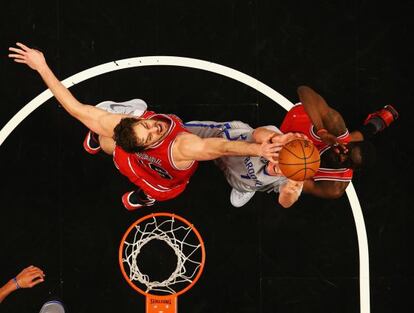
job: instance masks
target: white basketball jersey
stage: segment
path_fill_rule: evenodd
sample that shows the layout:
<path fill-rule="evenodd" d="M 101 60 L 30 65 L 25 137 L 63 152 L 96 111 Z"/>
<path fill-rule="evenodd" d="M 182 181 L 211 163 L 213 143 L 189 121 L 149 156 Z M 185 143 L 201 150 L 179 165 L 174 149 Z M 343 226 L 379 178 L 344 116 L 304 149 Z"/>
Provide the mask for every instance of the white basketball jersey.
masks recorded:
<path fill-rule="evenodd" d="M 279 192 L 279 187 L 287 181 L 286 177 L 282 176 L 271 176 L 266 173 L 267 160 L 261 157 L 256 157 L 224 156 L 214 161 L 224 173 L 229 184 L 234 188 L 240 191 L 265 191 L 270 192 L 272 191 Z M 185 127 L 193 133 L 203 138 L 214 137 L 222 137 L 229 140 L 241 140 L 249 142 L 253 142 L 252 134 L 254 129 L 247 124 L 240 121 L 225 122 L 199 121 L 194 121 L 185 123 Z M 275 126 L 264 126 L 269 129 L 281 133 Z"/>

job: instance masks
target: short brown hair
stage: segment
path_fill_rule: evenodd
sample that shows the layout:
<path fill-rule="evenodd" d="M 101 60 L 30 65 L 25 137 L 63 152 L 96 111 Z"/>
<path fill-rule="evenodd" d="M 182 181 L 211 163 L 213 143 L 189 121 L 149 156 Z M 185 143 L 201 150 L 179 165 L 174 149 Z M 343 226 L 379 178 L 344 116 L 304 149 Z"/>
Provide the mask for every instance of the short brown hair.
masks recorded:
<path fill-rule="evenodd" d="M 140 144 L 134 130 L 134 126 L 142 120 L 140 119 L 129 117 L 122 119 L 114 129 L 114 134 L 113 138 L 118 146 L 119 146 L 125 151 L 129 153 L 133 153 L 140 152 L 146 148 Z"/>

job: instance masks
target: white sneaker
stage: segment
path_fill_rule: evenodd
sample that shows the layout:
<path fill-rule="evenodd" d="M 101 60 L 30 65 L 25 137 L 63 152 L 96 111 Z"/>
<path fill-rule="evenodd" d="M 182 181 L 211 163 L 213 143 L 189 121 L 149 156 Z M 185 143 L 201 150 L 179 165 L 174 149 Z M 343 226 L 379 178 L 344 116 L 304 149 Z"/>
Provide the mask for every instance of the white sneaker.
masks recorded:
<path fill-rule="evenodd" d="M 141 116 L 147 109 L 147 105 L 144 100 L 138 99 L 134 99 L 127 101 L 123 102 L 105 101 L 101 102 L 95 106 L 111 113 L 122 114 L 124 114 L 136 116 Z"/>
<path fill-rule="evenodd" d="M 254 195 L 255 193 L 254 191 L 250 192 L 241 192 L 233 188 L 231 192 L 230 199 L 231 204 L 235 207 L 241 207 L 247 203 Z"/>
<path fill-rule="evenodd" d="M 53 301 L 49 301 L 44 304 L 41 309 L 39 313 L 65 313 L 65 310 L 63 305 L 60 301 L 54 300 Z"/>

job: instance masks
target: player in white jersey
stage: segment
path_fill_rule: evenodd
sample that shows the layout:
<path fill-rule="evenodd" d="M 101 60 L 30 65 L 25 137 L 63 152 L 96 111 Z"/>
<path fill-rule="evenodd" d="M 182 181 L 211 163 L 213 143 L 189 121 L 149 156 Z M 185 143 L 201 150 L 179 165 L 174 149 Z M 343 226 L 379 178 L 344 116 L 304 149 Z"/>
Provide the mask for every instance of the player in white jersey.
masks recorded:
<path fill-rule="evenodd" d="M 240 207 L 247 203 L 254 195 L 256 191 L 275 192 L 279 194 L 278 201 L 284 207 L 289 207 L 295 203 L 301 193 L 303 182 L 298 182 L 288 179 L 281 174 L 277 164 L 273 164 L 261 157 L 253 157 L 249 156 L 243 157 L 226 156 L 213 160 L 223 172 L 229 184 L 233 187 L 230 198 L 232 205 L 236 207 Z M 203 121 L 192 121 L 185 123 L 185 127 L 193 133 L 203 138 L 216 137 L 222 137 L 229 140 L 240 140 L 250 142 L 256 142 L 261 143 L 259 137 L 255 135 L 256 130 L 251 127 L 247 124 L 240 121 L 223 122 Z M 276 134 L 282 134 L 276 126 L 265 126 L 258 129 L 264 128 L 272 131 Z M 291 137 L 293 139 L 298 137 Z"/>

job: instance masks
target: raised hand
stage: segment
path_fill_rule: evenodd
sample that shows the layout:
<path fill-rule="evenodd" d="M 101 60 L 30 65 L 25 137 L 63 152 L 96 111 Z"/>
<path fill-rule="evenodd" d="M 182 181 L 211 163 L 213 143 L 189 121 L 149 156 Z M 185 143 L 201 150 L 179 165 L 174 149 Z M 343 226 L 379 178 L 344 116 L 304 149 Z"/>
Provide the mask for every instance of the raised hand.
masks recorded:
<path fill-rule="evenodd" d="M 284 145 L 289 142 L 296 139 L 308 139 L 307 136 L 301 133 L 298 133 L 290 132 L 288 133 L 279 135 L 279 134 L 271 136 L 270 138 L 270 142 L 275 143 L 282 145 Z"/>
<path fill-rule="evenodd" d="M 272 163 L 277 163 L 278 161 L 279 156 L 279 152 L 282 148 L 283 145 L 276 143 L 263 142 L 260 146 L 260 156 L 261 156 L 268 160 Z"/>
<path fill-rule="evenodd" d="M 46 66 L 47 66 L 46 61 L 42 52 L 35 49 L 32 49 L 21 43 L 17 42 L 16 45 L 19 48 L 13 47 L 9 47 L 9 51 L 13 52 L 8 55 L 8 56 L 18 63 L 23 63 L 27 65 L 34 70 L 39 71 Z"/>
<path fill-rule="evenodd" d="M 318 134 L 323 142 L 333 147 L 333 151 L 338 154 L 345 153 L 349 152 L 348 151 L 346 144 L 339 142 L 337 137 L 333 135 L 326 131 L 322 132 L 318 132 Z"/>
<path fill-rule="evenodd" d="M 18 284 L 20 288 L 30 288 L 44 281 L 44 279 L 45 275 L 43 271 L 37 267 L 33 266 L 29 266 L 21 271 L 16 277 L 17 284 Z"/>

